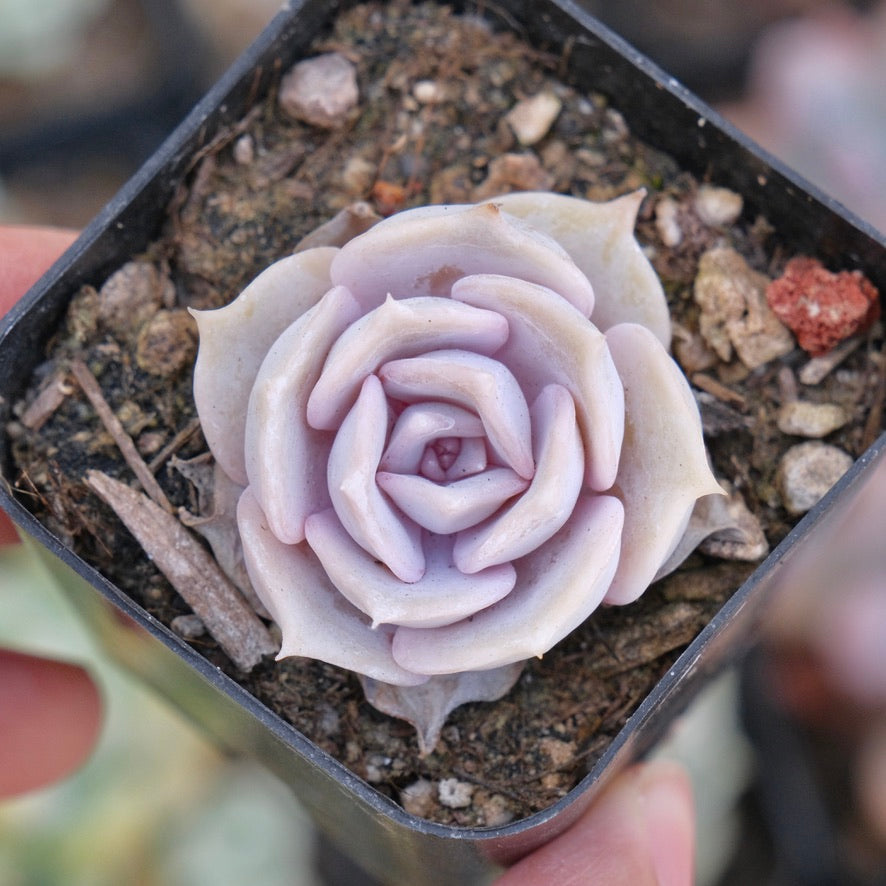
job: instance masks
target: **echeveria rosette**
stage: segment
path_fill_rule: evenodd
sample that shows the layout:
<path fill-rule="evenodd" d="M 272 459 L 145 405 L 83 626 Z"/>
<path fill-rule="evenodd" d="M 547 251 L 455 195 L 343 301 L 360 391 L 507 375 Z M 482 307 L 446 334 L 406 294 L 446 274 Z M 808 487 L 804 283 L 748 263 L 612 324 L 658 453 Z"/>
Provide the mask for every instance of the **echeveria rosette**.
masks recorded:
<path fill-rule="evenodd" d="M 370 702 L 416 724 L 423 748 L 429 751 L 449 709 L 465 701 L 500 697 L 513 683 L 526 659 L 545 653 L 602 603 L 629 603 L 643 593 L 677 546 L 697 498 L 719 490 L 707 464 L 697 410 L 684 377 L 668 354 L 670 323 L 661 284 L 632 235 L 642 191 L 602 205 L 550 193 L 512 194 L 473 206 L 435 206 L 401 212 L 339 247 L 317 247 L 291 255 L 268 268 L 227 308 L 197 314 L 200 337 L 194 392 L 204 432 L 219 466 L 242 488 L 237 521 L 251 583 L 282 631 L 281 655 L 318 658 L 360 673 Z"/>

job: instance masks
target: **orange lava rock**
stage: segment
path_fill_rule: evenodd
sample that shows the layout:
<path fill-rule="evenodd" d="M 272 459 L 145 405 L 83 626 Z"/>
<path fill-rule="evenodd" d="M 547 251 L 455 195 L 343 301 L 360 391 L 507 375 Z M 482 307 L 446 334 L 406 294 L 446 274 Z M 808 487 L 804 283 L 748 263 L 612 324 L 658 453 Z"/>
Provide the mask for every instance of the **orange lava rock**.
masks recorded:
<path fill-rule="evenodd" d="M 869 327 L 880 315 L 879 295 L 875 286 L 859 271 L 830 272 L 815 258 L 800 256 L 789 260 L 782 276 L 769 284 L 766 293 L 767 300 L 779 320 L 794 332 L 801 347 L 813 356 L 822 355 L 846 338 Z"/>
<path fill-rule="evenodd" d="M 379 214 L 386 217 L 391 215 L 403 209 L 407 198 L 407 190 L 401 186 L 384 180 L 379 180 L 373 185 L 370 196 Z"/>

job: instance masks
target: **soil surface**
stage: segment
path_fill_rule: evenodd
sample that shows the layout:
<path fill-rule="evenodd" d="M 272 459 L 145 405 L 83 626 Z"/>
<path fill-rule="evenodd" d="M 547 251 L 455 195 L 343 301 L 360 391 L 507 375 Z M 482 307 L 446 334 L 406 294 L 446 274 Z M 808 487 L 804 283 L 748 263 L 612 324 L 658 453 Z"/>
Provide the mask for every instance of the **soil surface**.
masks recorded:
<path fill-rule="evenodd" d="M 49 528 L 163 622 L 187 636 L 194 647 L 353 771 L 418 815 L 458 826 L 498 825 L 546 807 L 567 793 L 591 767 L 647 693 L 764 555 L 739 544 L 709 546 L 630 606 L 600 610 L 542 659 L 530 662 L 516 687 L 499 703 L 467 704 L 451 714 L 435 751 L 421 759 L 412 728 L 369 707 L 352 673 L 305 659 L 265 660 L 248 674 L 239 672 L 200 625 L 181 617 L 191 612 L 111 511 L 90 492 L 82 479 L 88 468 L 133 482 L 115 441 L 71 375 L 72 360 L 83 361 L 172 504 L 199 512 L 197 489 L 173 464 L 206 452 L 190 392 L 197 334 L 184 308 L 226 305 L 262 268 L 290 252 L 302 237 L 355 201 L 366 201 L 381 215 L 431 202 L 468 202 L 515 189 L 549 189 L 602 201 L 645 186 L 637 235 L 663 281 L 676 325 L 674 353 L 694 385 L 715 470 L 746 503 L 750 522 L 773 547 L 800 517 L 778 469 L 787 450 L 806 439 L 816 448 L 828 444 L 855 459 L 881 428 L 884 375 L 882 327 L 877 323 L 843 345 L 844 359 L 811 384 L 810 357 L 769 317 L 753 328 L 752 306 L 730 315 L 728 281 L 737 277 L 751 286 L 779 276 L 793 253 L 764 219 L 736 215 L 734 194 L 713 190 L 632 136 L 622 116 L 602 95 L 580 92 L 558 79 L 559 59 L 530 48 L 510 33 L 493 34 L 475 18 L 459 18 L 444 6 L 398 3 L 362 5 L 342 15 L 315 52 L 339 51 L 356 66 L 360 97 L 343 126 L 330 130 L 297 121 L 280 110 L 277 88 L 197 159 L 170 208 L 163 235 L 119 274 L 79 291 L 8 431 L 13 441 L 17 490 Z M 554 120 L 532 144 L 520 144 L 505 117 L 519 101 L 548 92 L 562 104 Z M 822 417 L 786 424 L 785 404 L 798 402 L 838 406 L 839 422 L 819 441 Z M 717 261 L 710 267 L 713 295 L 705 308 L 696 293 L 702 256 L 722 247 L 733 277 L 717 278 Z M 751 369 L 749 350 L 788 348 Z"/>

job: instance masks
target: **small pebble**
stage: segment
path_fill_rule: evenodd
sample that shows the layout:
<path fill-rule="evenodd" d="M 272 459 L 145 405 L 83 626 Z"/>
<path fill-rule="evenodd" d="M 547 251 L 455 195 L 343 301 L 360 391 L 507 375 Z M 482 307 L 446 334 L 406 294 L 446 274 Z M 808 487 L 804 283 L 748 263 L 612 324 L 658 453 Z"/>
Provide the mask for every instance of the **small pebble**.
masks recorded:
<path fill-rule="evenodd" d="M 539 750 L 548 757 L 551 763 L 556 769 L 565 766 L 573 761 L 577 752 L 577 745 L 573 742 L 569 742 L 549 737 L 543 737 L 539 743 Z"/>
<path fill-rule="evenodd" d="M 197 331 L 194 319 L 188 312 L 180 309 L 172 311 L 160 310 L 141 327 L 136 344 L 136 362 L 140 369 L 157 376 L 164 377 L 171 376 L 193 363 L 197 349 Z"/>
<path fill-rule="evenodd" d="M 174 632 L 184 639 L 189 640 L 197 639 L 205 633 L 205 627 L 202 621 L 197 615 L 191 614 L 178 615 L 170 621 L 170 626 Z"/>
<path fill-rule="evenodd" d="M 852 458 L 844 451 L 834 446 L 818 442 L 804 442 L 791 447 L 782 457 L 778 471 L 778 484 L 785 507 L 791 514 L 799 516 L 811 509 L 843 475 L 853 463 Z"/>
<path fill-rule="evenodd" d="M 402 789 L 400 796 L 400 800 L 406 812 L 419 817 L 426 817 L 432 810 L 435 804 L 435 793 L 433 783 L 426 779 L 421 778 Z"/>
<path fill-rule="evenodd" d="M 702 222 L 710 227 L 719 227 L 729 225 L 735 222 L 741 214 L 743 207 L 743 199 L 741 195 L 726 188 L 707 185 L 701 185 L 698 190 L 694 203 L 696 212 Z"/>
<path fill-rule="evenodd" d="M 294 118 L 325 129 L 332 129 L 344 124 L 347 113 L 358 103 L 359 95 L 355 66 L 339 53 L 328 53 L 298 63 L 282 78 L 278 99 L 280 106 L 285 113 Z"/>
<path fill-rule="evenodd" d="M 439 103 L 444 97 L 444 92 L 434 80 L 418 80 L 413 86 L 412 91 L 413 97 L 421 104 L 425 105 Z"/>
<path fill-rule="evenodd" d="M 729 247 L 716 247 L 708 250 L 701 256 L 694 285 L 694 299 L 701 309 L 699 321 L 700 332 L 710 348 L 725 362 L 730 361 L 734 349 L 743 365 L 752 370 L 793 350 L 794 342 L 790 332 L 781 323 L 767 304 L 765 295 L 768 278 L 752 269 L 737 251 Z"/>
<path fill-rule="evenodd" d="M 496 827 L 504 825 L 513 820 L 514 814 L 507 799 L 500 794 L 485 795 L 485 791 L 481 801 L 475 801 L 474 805 L 485 826 L 490 827 Z"/>
<path fill-rule="evenodd" d="M 455 809 L 466 808 L 470 806 L 475 788 L 473 784 L 453 778 L 440 780 L 438 787 L 438 795 L 440 803 L 448 808 Z"/>
<path fill-rule="evenodd" d="M 162 307 L 173 305 L 175 298 L 175 289 L 172 281 L 149 262 L 134 261 L 125 264 L 109 277 L 99 291 L 99 319 L 117 338 L 126 339 Z"/>
<path fill-rule="evenodd" d="M 251 135 L 247 133 L 238 138 L 235 142 L 233 148 L 233 154 L 235 162 L 240 165 L 250 165 L 254 162 L 255 156 L 255 150 L 254 141 Z"/>
<path fill-rule="evenodd" d="M 671 198 L 667 197 L 657 202 L 655 212 L 655 223 L 657 231 L 664 245 L 669 248 L 675 248 L 682 242 L 683 233 L 679 223 L 679 208 L 677 202 Z"/>
<path fill-rule="evenodd" d="M 506 115 L 505 119 L 513 130 L 518 141 L 524 146 L 530 146 L 535 144 L 547 134 L 560 112 L 563 104 L 558 97 L 551 92 L 545 91 L 517 102 Z"/>
<path fill-rule="evenodd" d="M 782 404 L 777 417 L 777 424 L 782 433 L 810 438 L 819 438 L 824 437 L 846 424 L 849 418 L 844 409 L 837 404 L 825 403 L 816 403 L 800 400 L 793 400 Z"/>
<path fill-rule="evenodd" d="M 369 193 L 378 171 L 376 164 L 360 156 L 353 156 L 347 161 L 341 174 L 342 183 L 349 194 L 356 196 L 364 196 Z"/>
<path fill-rule="evenodd" d="M 491 161 L 487 178 L 474 190 L 473 201 L 475 202 L 515 190 L 549 190 L 554 183 L 553 177 L 542 166 L 537 156 L 532 153 L 521 154 L 505 153 Z"/>

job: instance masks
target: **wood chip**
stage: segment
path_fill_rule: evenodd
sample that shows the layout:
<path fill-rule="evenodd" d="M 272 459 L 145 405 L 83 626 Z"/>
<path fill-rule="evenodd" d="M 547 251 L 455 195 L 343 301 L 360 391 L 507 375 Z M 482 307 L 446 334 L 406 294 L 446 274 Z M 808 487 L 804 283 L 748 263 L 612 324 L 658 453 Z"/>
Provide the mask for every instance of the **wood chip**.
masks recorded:
<path fill-rule="evenodd" d="M 704 391 L 725 402 L 733 404 L 742 408 L 746 408 L 746 400 L 744 396 L 739 393 L 734 391 L 721 383 L 711 376 L 697 371 L 691 378 L 692 384 Z"/>
<path fill-rule="evenodd" d="M 224 575 L 208 552 L 180 522 L 143 494 L 101 472 L 93 470 L 86 473 L 86 484 L 113 510 L 156 565 L 191 608 L 236 666 L 244 671 L 250 671 L 266 655 L 276 654 L 277 647 L 267 629 Z"/>
<path fill-rule="evenodd" d="M 45 386 L 40 391 L 21 416 L 21 421 L 24 426 L 32 430 L 39 430 L 72 391 L 66 372 L 56 371 Z"/>
<path fill-rule="evenodd" d="M 855 336 L 841 343 L 825 354 L 811 359 L 800 369 L 798 374 L 800 382 L 806 385 L 817 385 L 835 368 L 853 352 L 858 348 L 862 341 L 861 336 Z"/>
<path fill-rule="evenodd" d="M 180 430 L 173 437 L 152 459 L 148 466 L 149 470 L 153 474 L 172 456 L 176 454 L 181 447 L 199 430 L 201 426 L 198 418 L 194 418 Z"/>
<path fill-rule="evenodd" d="M 173 509 L 167 497 L 138 451 L 134 442 L 128 434 L 106 400 L 95 377 L 83 361 L 76 359 L 71 361 L 71 371 L 86 396 L 92 405 L 102 423 L 114 440 L 128 466 L 132 469 L 143 488 L 153 501 L 166 511 L 171 513 Z"/>

